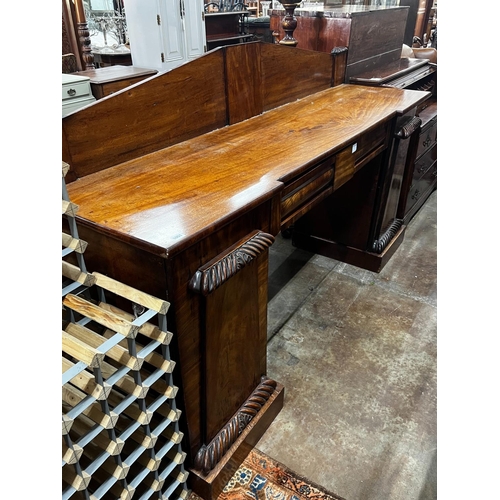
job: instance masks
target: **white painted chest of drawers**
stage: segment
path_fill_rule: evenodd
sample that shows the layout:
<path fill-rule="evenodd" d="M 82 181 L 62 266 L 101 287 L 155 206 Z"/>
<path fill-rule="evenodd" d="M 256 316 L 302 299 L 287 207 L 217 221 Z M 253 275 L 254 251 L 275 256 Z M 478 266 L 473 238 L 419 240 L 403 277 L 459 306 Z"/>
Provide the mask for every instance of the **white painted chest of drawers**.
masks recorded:
<path fill-rule="evenodd" d="M 63 117 L 83 107 L 96 101 L 96 100 L 91 91 L 90 80 L 88 77 L 70 74 L 62 74 L 62 117 Z"/>

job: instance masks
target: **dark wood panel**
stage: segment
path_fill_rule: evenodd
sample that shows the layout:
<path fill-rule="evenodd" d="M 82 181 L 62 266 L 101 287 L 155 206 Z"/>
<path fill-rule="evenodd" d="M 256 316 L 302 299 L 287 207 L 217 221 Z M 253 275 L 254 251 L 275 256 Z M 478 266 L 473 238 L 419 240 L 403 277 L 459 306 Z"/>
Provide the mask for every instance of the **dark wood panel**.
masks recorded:
<path fill-rule="evenodd" d="M 412 217 L 415 212 L 419 209 L 434 189 L 437 183 L 437 147 L 436 145 L 431 149 L 425 155 L 415 162 L 415 166 L 414 176 L 419 178 L 414 179 L 409 191 L 406 207 L 407 216 L 406 214 L 405 217 Z"/>
<path fill-rule="evenodd" d="M 67 143 L 67 150 L 71 156 L 61 158 L 72 166 L 67 177 L 68 182 L 117 164 L 166 147 L 226 125 L 226 109 L 223 52 L 216 51 L 197 58 L 195 67 L 185 64 L 173 72 L 160 73 L 146 82 L 141 82 L 100 100 L 92 105 L 62 119 L 63 133 L 63 143 Z"/>
<path fill-rule="evenodd" d="M 417 152 L 417 159 L 421 156 L 437 142 L 437 117 L 436 117 L 423 127 L 420 135 L 418 147 Z"/>
<path fill-rule="evenodd" d="M 413 43 L 413 36 L 414 38 L 418 9 L 420 0 L 400 0 L 399 5 L 402 6 L 409 6 L 409 11 L 405 30 L 403 43 L 411 47 Z"/>
<path fill-rule="evenodd" d="M 257 43 L 250 43 L 246 45 L 239 45 L 229 46 L 225 48 L 226 54 L 226 72 L 228 104 L 228 123 L 233 124 L 259 114 L 263 112 L 263 102 L 262 98 L 260 53 L 261 49 L 261 44 Z"/>
<path fill-rule="evenodd" d="M 295 223 L 294 238 L 296 233 L 307 235 L 313 235 L 317 238 L 364 250 L 368 250 L 371 225 L 376 198 L 382 155 L 379 155 L 351 177 L 346 183 L 334 191 L 332 195 L 310 211 Z M 354 157 L 349 146 L 341 156 L 345 156 L 347 161 L 354 165 Z M 342 160 L 337 154 L 336 169 Z M 305 244 L 302 239 L 300 245 Z"/>
<path fill-rule="evenodd" d="M 298 16 L 296 17 L 297 23 L 297 27 L 294 32 L 294 38 L 298 41 L 297 48 L 309 50 L 318 50 L 319 33 L 322 23 L 322 19 L 317 17 L 313 18 Z M 270 30 L 279 34 L 279 39 L 282 39 L 286 35 L 282 27 L 283 15 L 278 16 L 273 14 L 270 18 Z"/>
<path fill-rule="evenodd" d="M 317 50 L 325 52 L 331 52 L 332 49 L 336 47 L 349 47 L 349 39 L 351 31 L 351 19 L 347 18 L 319 18 L 321 22 L 319 30 Z"/>
<path fill-rule="evenodd" d="M 223 426 L 234 414 L 259 383 L 261 376 L 266 373 L 266 345 L 267 327 L 266 313 L 262 319 L 259 301 L 252 296 L 255 292 L 260 293 L 259 282 L 263 282 L 258 273 L 263 273 L 267 277 L 267 251 L 207 297 L 205 311 L 225 311 L 224 315 L 211 314 L 206 318 L 205 329 L 205 342 L 210 345 L 210 349 L 205 349 L 205 368 L 204 381 L 206 385 L 206 396 L 207 400 L 205 417 L 206 443 L 212 440 Z M 267 286 L 260 298 L 267 301 Z"/>
<path fill-rule="evenodd" d="M 332 79 L 332 59 L 329 54 L 300 50 L 296 48 L 273 44 L 263 44 L 261 48 L 263 103 L 264 110 L 269 110 L 330 87 Z"/>
<path fill-rule="evenodd" d="M 383 53 L 388 53 L 398 50 L 400 56 L 408 12 L 408 8 L 393 8 L 385 10 L 366 12 L 352 17 L 352 23 L 349 44 L 348 65 L 353 64 L 362 60 L 371 58 Z"/>

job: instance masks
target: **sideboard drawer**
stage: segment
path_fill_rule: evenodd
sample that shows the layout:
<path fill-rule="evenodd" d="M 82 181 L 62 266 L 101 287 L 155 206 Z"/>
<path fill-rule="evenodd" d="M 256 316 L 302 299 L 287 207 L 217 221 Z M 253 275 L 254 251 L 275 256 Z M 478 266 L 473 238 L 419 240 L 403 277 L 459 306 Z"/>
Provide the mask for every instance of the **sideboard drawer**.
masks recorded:
<path fill-rule="evenodd" d="M 437 177 L 437 159 L 435 155 L 436 147 L 424 156 L 425 160 L 421 165 L 425 167 L 422 175 L 417 179 L 413 181 L 408 194 L 407 203 L 407 210 L 409 210 L 418 202 L 423 198 L 426 198 L 435 185 Z"/>
<path fill-rule="evenodd" d="M 429 170 L 437 161 L 437 144 L 434 144 L 434 146 L 415 162 L 413 174 L 413 183 L 423 177 Z"/>
<path fill-rule="evenodd" d="M 88 82 L 77 82 L 69 84 L 62 86 L 62 100 L 71 99 L 75 99 L 75 98 L 88 96 L 89 94 L 90 87 Z"/>
<path fill-rule="evenodd" d="M 421 131 L 419 141 L 419 145 L 417 151 L 417 158 L 424 154 L 428 150 L 437 142 L 437 116 L 427 124 Z"/>
<path fill-rule="evenodd" d="M 281 204 L 281 216 L 282 222 L 289 219 L 304 205 L 314 198 L 326 191 L 329 193 L 332 191 L 334 175 L 334 157 L 325 160 L 304 174 L 286 184 L 283 192 Z"/>
<path fill-rule="evenodd" d="M 367 159 L 371 159 L 375 150 L 378 154 L 378 150 L 381 145 L 384 145 L 387 137 L 388 122 L 365 134 L 358 139 L 357 144 L 357 150 L 355 153 L 355 171 L 362 167 Z"/>
<path fill-rule="evenodd" d="M 335 190 L 342 186 L 346 182 L 353 177 L 354 173 L 360 169 L 370 160 L 381 152 L 387 146 L 387 130 L 388 124 L 386 123 L 363 135 L 356 141 L 347 146 L 336 155 L 336 161 L 334 187 Z"/>

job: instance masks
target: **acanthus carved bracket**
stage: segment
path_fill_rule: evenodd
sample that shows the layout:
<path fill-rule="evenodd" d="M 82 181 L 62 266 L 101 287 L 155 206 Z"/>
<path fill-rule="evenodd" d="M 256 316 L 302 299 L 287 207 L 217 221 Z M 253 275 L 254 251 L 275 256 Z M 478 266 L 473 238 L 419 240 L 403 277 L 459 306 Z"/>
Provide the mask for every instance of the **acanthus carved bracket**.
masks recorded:
<path fill-rule="evenodd" d="M 260 383 L 251 395 L 240 408 L 230 421 L 225 425 L 208 445 L 203 445 L 198 452 L 195 458 L 194 463 L 195 468 L 201 471 L 206 475 L 216 466 L 246 427 L 267 402 L 275 390 L 277 385 L 276 381 L 263 376 Z"/>
<path fill-rule="evenodd" d="M 274 243 L 274 237 L 270 234 L 258 231 L 242 243 L 238 244 L 227 252 L 217 257 L 207 265 L 197 270 L 189 284 L 189 289 L 206 296 L 213 292 L 243 268 L 259 256 L 263 252 Z"/>
<path fill-rule="evenodd" d="M 373 242 L 372 247 L 372 251 L 379 254 L 386 248 L 389 243 L 400 229 L 404 222 L 400 219 L 395 219 L 392 223 L 382 236 L 378 239 Z"/>

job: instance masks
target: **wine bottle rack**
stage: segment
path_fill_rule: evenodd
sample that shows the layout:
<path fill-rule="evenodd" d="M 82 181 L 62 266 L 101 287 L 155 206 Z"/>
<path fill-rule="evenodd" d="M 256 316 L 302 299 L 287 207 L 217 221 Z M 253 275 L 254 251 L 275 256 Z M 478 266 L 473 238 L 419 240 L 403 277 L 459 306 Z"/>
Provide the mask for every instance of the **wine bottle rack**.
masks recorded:
<path fill-rule="evenodd" d="M 64 178 L 70 166 L 63 162 L 63 226 L 68 232 L 63 231 L 62 334 L 62 499 L 69 499 L 185 499 L 188 495 L 186 481 L 188 474 L 184 467 L 185 454 L 180 446 L 183 436 L 178 424 L 180 413 L 174 400 L 178 390 L 173 383 L 172 373 L 176 363 L 170 358 L 169 345 L 173 335 L 166 329 L 169 303 L 99 273 L 88 273 L 83 256 L 87 244 L 79 238 L 75 218 L 78 208 L 68 198 Z"/>

